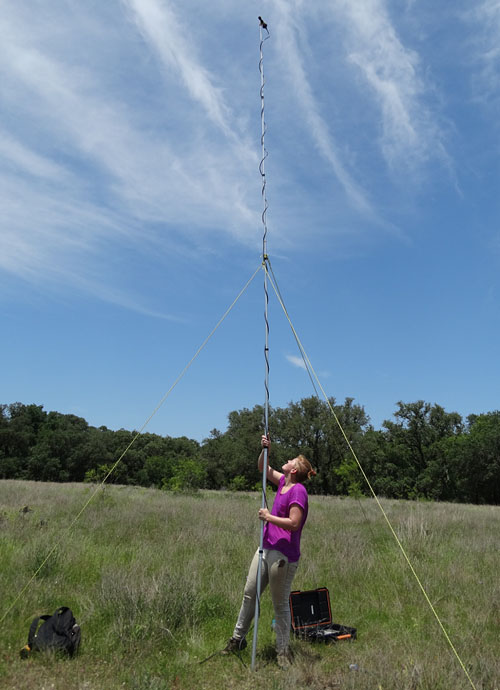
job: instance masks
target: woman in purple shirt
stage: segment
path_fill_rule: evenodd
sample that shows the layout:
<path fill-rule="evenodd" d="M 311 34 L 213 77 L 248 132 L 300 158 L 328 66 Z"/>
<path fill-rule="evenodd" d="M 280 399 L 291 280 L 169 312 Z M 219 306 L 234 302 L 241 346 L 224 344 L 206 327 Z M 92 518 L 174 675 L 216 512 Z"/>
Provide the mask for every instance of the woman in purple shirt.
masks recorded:
<path fill-rule="evenodd" d="M 278 664 L 283 667 L 288 666 L 291 660 L 289 651 L 290 621 L 289 594 L 300 556 L 300 538 L 308 513 L 308 494 L 302 482 L 316 474 L 309 462 L 303 455 L 299 455 L 286 463 L 279 472 L 268 466 L 266 475 L 268 480 L 278 486 L 276 497 L 271 512 L 266 508 L 259 509 L 259 519 L 265 522 L 264 528 L 263 555 L 261 574 L 261 593 L 269 583 L 275 615 L 276 641 Z M 233 634 L 223 652 L 229 653 L 247 647 L 245 638 L 254 616 L 259 556 L 258 549 L 251 564 L 246 583 L 240 612 Z M 263 472 L 264 450 L 258 458 L 258 469 Z M 270 449 L 270 441 L 266 436 L 262 436 L 261 445 Z"/>

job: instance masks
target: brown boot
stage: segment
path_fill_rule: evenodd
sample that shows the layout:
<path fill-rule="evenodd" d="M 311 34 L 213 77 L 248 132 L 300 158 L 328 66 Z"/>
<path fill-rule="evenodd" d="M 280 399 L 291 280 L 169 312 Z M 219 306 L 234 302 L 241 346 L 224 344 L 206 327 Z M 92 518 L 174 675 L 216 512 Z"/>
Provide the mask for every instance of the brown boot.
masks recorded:
<path fill-rule="evenodd" d="M 247 647 L 247 642 L 245 638 L 240 639 L 233 637 L 231 637 L 228 642 L 226 646 L 221 653 L 225 655 L 241 651 Z"/>
<path fill-rule="evenodd" d="M 277 663 L 281 670 L 285 670 L 289 668 L 293 663 L 293 657 L 289 649 L 284 650 L 284 651 L 277 654 Z"/>

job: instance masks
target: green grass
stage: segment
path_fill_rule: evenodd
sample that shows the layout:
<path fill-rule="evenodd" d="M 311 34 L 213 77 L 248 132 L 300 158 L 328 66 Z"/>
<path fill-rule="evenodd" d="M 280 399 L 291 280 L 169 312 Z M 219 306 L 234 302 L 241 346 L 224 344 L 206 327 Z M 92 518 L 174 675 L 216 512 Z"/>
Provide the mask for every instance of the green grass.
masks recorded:
<path fill-rule="evenodd" d="M 69 533 L 68 526 L 94 490 L 90 485 L 0 481 L 0 616 L 5 616 L 0 628 L 0 688 L 87 690 L 129 688 L 136 690 L 225 689 L 271 690 L 284 688 L 381 690 L 459 690 L 472 687 L 448 644 L 374 501 L 311 496 L 310 515 L 303 537 L 303 556 L 294 584 L 295 589 L 330 588 L 334 621 L 358 628 L 358 641 L 325 646 L 293 640 L 296 662 L 289 672 L 281 672 L 275 663 L 273 634 L 269 628 L 273 615 L 268 592 L 263 597 L 256 672 L 250 671 L 251 641 L 242 658 L 215 656 L 203 664 L 199 663 L 223 646 L 231 633 L 239 608 L 246 571 L 259 539 L 259 494 L 205 492 L 191 497 L 140 488 L 111 486 L 101 490 Z M 477 690 L 500 689 L 500 613 L 499 556 L 500 511 L 499 507 L 382 501 L 388 515 Z M 70 605 L 83 631 L 79 657 L 69 661 L 42 654 L 23 662 L 19 657 L 32 617 Z M 53 547 L 55 551 L 20 597 L 22 591 Z"/>

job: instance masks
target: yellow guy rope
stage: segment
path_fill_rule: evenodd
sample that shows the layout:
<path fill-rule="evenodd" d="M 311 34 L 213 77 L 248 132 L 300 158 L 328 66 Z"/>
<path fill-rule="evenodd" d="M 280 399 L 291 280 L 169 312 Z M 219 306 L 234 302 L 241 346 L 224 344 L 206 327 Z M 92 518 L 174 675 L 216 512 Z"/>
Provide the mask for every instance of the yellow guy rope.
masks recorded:
<path fill-rule="evenodd" d="M 118 465 L 148 424 L 164 403 L 172 391 L 184 376 L 195 360 L 201 352 L 251 283 L 261 268 L 260 263 L 259 266 L 241 290 L 207 337 L 188 363 L 162 398 L 154 410 L 136 433 L 128 445 L 83 506 L 70 524 L 66 529 L 66 533 L 70 532 L 83 513 L 114 471 Z M 0 619 L 0 625 L 4 621 L 6 617 L 31 584 L 62 542 L 62 537 L 52 548 L 30 579 L 13 601 Z"/>
<path fill-rule="evenodd" d="M 467 678 L 472 688 L 477 690 L 464 664 L 446 630 L 407 554 L 390 521 L 367 476 L 345 432 L 321 383 L 318 378 L 302 345 L 289 316 L 280 294 L 279 289 L 275 283 L 276 279 L 268 274 L 269 279 L 274 291 L 288 321 L 307 367 L 309 367 L 317 383 L 350 451 L 369 488 L 369 489 L 382 513 L 387 524 L 423 595 L 439 625 L 449 645 Z M 267 271 L 265 264 L 263 269 Z"/>

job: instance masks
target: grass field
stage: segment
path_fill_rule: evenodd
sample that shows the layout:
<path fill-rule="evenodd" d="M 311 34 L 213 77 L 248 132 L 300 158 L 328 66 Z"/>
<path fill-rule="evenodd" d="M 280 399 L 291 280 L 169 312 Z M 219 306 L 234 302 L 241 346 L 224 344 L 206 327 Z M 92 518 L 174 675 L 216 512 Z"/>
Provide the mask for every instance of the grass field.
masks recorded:
<path fill-rule="evenodd" d="M 280 671 L 275 662 L 269 593 L 263 597 L 256 671 L 250 671 L 251 643 L 240 659 L 216 655 L 201 665 L 204 658 L 221 649 L 232 632 L 250 559 L 259 541 L 259 494 L 205 492 L 187 496 L 140 488 L 112 486 L 101 489 L 70 532 L 68 526 L 96 488 L 90 485 L 0 481 L 0 618 L 0 689 L 87 690 L 129 688 L 136 690 L 224 689 L 263 690 L 286 688 L 380 690 L 460 690 L 472 687 L 444 636 L 374 501 L 311 496 L 309 520 L 303 535 L 303 555 L 293 588 L 306 590 L 326 585 L 330 591 L 334 621 L 358 628 L 358 641 L 323 646 L 294 640 L 295 664 L 288 672 Z M 384 507 L 477 690 L 500 689 L 500 507 L 392 501 L 383 501 Z M 25 661 L 18 658 L 33 616 L 52 612 L 62 604 L 72 608 L 83 632 L 80 654 L 73 661 L 40 654 Z M 19 596 L 54 545 L 54 553 L 23 593 Z"/>

